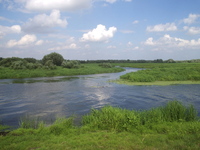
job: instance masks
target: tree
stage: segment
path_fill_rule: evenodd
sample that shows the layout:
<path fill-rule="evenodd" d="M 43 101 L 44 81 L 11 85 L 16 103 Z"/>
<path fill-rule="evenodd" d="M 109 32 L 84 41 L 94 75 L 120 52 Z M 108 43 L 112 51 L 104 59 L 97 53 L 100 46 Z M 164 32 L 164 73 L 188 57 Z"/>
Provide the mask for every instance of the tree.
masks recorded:
<path fill-rule="evenodd" d="M 47 61 L 52 60 L 53 64 L 58 66 L 62 66 L 61 65 L 64 60 L 64 59 L 62 55 L 55 52 L 54 52 L 52 53 L 51 53 L 47 55 L 44 56 L 42 60 L 43 64 L 46 64 Z"/>

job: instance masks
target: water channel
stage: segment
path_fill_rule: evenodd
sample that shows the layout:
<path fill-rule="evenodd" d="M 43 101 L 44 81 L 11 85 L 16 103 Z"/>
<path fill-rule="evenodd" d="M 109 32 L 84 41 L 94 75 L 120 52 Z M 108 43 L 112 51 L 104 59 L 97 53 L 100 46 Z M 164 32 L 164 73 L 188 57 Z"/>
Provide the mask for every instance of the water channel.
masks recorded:
<path fill-rule="evenodd" d="M 50 122 L 58 117 L 68 117 L 73 115 L 80 116 L 88 113 L 93 108 L 97 109 L 106 105 L 110 105 L 133 110 L 131 109 L 142 110 L 163 105 L 170 100 L 179 100 L 186 104 L 193 104 L 200 115 L 200 85 L 180 85 L 158 86 L 136 86 L 124 85 L 108 82 L 110 80 L 118 79 L 124 73 L 140 70 L 136 68 L 125 68 L 126 71 L 118 73 L 101 74 L 93 75 L 84 75 L 68 77 L 29 78 L 25 79 L 4 79 L 0 80 L 0 119 L 1 123 L 15 127 L 19 125 L 20 118 L 24 116 L 36 117 L 47 122 Z"/>

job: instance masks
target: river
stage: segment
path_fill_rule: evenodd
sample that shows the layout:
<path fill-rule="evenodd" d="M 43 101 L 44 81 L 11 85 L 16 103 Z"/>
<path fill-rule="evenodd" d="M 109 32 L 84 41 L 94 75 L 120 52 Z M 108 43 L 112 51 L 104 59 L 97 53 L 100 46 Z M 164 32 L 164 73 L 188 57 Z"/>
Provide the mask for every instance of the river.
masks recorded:
<path fill-rule="evenodd" d="M 84 75 L 68 77 L 58 77 L 38 78 L 16 79 L 4 79 L 0 80 L 0 120 L 2 124 L 14 127 L 18 127 L 20 118 L 27 116 L 41 119 L 48 123 L 54 121 L 58 117 L 68 117 L 73 115 L 80 116 L 88 113 L 93 108 L 97 109 L 106 105 L 110 105 L 128 109 L 143 110 L 163 105 L 171 100 L 181 100 L 185 105 L 193 104 L 200 115 L 200 85 L 195 84 L 193 85 L 180 85 L 158 86 L 137 86 L 123 85 L 110 82 L 107 81 L 117 79 L 122 75 L 129 72 L 140 70 L 136 68 L 125 68 L 126 71 L 118 73 L 101 74 L 91 75 Z"/>

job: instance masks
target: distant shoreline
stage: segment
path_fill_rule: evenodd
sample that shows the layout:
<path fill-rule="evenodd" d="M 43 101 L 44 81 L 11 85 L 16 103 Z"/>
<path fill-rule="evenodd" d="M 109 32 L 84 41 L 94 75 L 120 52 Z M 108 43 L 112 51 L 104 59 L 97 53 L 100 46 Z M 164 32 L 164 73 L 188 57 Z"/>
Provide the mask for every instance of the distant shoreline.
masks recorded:
<path fill-rule="evenodd" d="M 146 85 L 148 86 L 155 85 L 163 86 L 172 85 L 187 84 L 200 84 L 200 81 L 163 81 L 147 82 L 133 82 L 121 79 L 117 79 L 117 80 L 110 81 L 118 84 L 134 85 L 140 85 L 138 86 L 142 85 Z"/>

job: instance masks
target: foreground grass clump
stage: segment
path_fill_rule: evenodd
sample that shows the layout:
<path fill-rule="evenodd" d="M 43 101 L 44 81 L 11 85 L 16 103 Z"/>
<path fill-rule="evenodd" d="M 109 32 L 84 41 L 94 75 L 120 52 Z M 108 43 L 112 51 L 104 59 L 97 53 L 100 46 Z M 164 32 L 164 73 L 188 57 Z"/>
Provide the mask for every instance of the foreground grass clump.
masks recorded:
<path fill-rule="evenodd" d="M 107 106 L 106 106 L 99 110 L 92 110 L 90 114 L 82 117 L 82 126 L 74 126 L 72 117 L 67 119 L 63 118 L 59 119 L 53 124 L 48 127 L 41 123 L 35 128 L 32 126 L 28 126 L 20 128 L 11 132 L 5 136 L 0 136 L 0 149 L 6 150 L 11 149 L 50 149 L 56 149 L 60 150 L 65 149 L 78 149 L 82 150 L 105 149 L 139 149 L 143 150 L 156 149 L 199 149 L 200 147 L 199 143 L 200 139 L 200 123 L 198 119 L 196 111 L 192 105 L 187 107 L 176 101 L 171 101 L 164 106 L 144 111 L 139 111 L 129 110 Z"/>
<path fill-rule="evenodd" d="M 97 64 L 84 64 L 84 66 L 80 68 L 74 68 L 68 69 L 70 68 L 65 68 L 58 66 L 54 70 L 40 69 L 35 69 L 31 70 L 27 69 L 23 69 L 17 70 L 9 68 L 4 67 L 0 67 L 0 79 L 20 78 L 24 78 L 41 77 L 47 77 L 58 76 L 62 76 L 81 75 L 95 74 L 106 73 L 111 73 L 123 71 L 124 69 L 117 67 L 108 68 L 104 68 L 100 66 Z"/>
<path fill-rule="evenodd" d="M 156 64 L 151 63 L 149 64 L 122 64 L 130 67 L 134 67 L 149 68 L 149 69 L 137 71 L 138 72 L 132 72 L 121 76 L 120 79 L 131 82 L 148 82 L 167 81 L 200 81 L 200 64 L 198 63 L 178 63 L 164 64 L 160 64 L 156 63 Z"/>
<path fill-rule="evenodd" d="M 93 109 L 89 115 L 83 116 L 83 125 L 88 126 L 89 126 L 93 129 L 109 130 L 120 131 L 131 131 L 135 132 L 136 131 L 140 131 L 141 126 L 148 128 L 153 124 L 155 124 L 167 122 L 181 122 L 196 121 L 197 119 L 197 112 L 191 104 L 189 107 L 186 107 L 179 102 L 177 101 L 172 101 L 168 103 L 167 102 L 166 106 L 155 108 L 150 110 L 142 111 L 128 110 L 119 108 L 115 108 L 111 106 L 107 106 L 101 109 L 102 110 L 97 110 Z"/>

